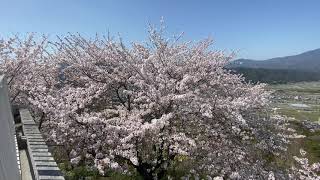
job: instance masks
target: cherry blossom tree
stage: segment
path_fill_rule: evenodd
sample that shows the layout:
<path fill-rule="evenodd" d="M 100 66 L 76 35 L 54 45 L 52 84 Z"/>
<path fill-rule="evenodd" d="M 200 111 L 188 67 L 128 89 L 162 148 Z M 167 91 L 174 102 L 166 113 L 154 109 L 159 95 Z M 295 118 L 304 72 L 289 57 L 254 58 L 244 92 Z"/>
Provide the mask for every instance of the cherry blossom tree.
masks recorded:
<path fill-rule="evenodd" d="M 234 158 L 230 159 L 230 163 L 240 162 L 238 169 L 247 162 L 237 156 L 251 156 L 249 151 L 242 142 L 251 141 L 254 137 L 254 130 L 244 117 L 262 108 L 267 104 L 269 92 L 265 91 L 263 84 L 254 85 L 245 83 L 243 78 L 224 68 L 229 62 L 231 57 L 219 51 L 212 51 L 210 47 L 213 40 L 209 39 L 195 43 L 178 41 L 180 36 L 168 40 L 164 38 L 162 28 L 158 31 L 152 27 L 149 32 L 149 43 L 145 44 L 134 43 L 131 49 L 127 49 L 122 42 L 115 42 L 111 38 L 97 37 L 89 40 L 78 35 L 69 35 L 55 44 L 58 54 L 53 58 L 63 65 L 64 85 L 55 96 L 50 98 L 55 108 L 38 106 L 48 113 L 51 120 L 47 125 L 50 138 L 54 141 L 70 147 L 70 157 L 72 163 L 91 162 L 103 173 L 110 168 L 124 172 L 133 167 L 146 179 L 156 178 L 160 179 L 166 175 L 167 170 L 178 158 L 185 157 L 190 160 L 202 157 L 199 163 L 207 167 L 198 170 L 207 174 L 215 159 L 209 158 L 213 154 L 222 154 L 225 158 L 231 154 L 235 154 Z M 213 176 L 220 175 L 221 171 L 214 171 Z"/>
<path fill-rule="evenodd" d="M 26 106 L 30 107 L 37 115 L 41 114 L 40 123 L 40 127 L 45 114 L 39 109 L 31 103 L 32 100 L 37 99 L 44 99 L 49 91 L 52 91 L 58 82 L 57 75 L 58 69 L 54 63 L 50 60 L 50 56 L 47 38 L 46 36 L 37 36 L 32 33 L 24 37 L 16 35 L 12 38 L 0 40 L 0 74 L 5 74 L 8 80 L 8 84 L 10 95 L 10 99 L 13 105 Z"/>
<path fill-rule="evenodd" d="M 84 164 L 97 168 L 102 175 L 111 169 L 129 175 L 132 169 L 145 179 L 159 179 L 170 176 L 169 172 L 180 166 L 186 169 L 185 177 L 192 176 L 219 179 L 225 178 L 236 179 L 265 179 L 297 177 L 298 173 L 277 172 L 277 168 L 268 167 L 264 155 L 278 156 L 286 150 L 286 145 L 293 136 L 287 126 L 288 122 L 282 117 L 278 116 L 267 117 L 265 111 L 269 101 L 270 92 L 265 90 L 265 84 L 254 84 L 246 83 L 243 77 L 225 68 L 234 55 L 211 49 L 213 41 L 209 38 L 199 42 L 184 42 L 181 35 L 166 39 L 164 25 L 158 29 L 150 26 L 148 43 L 134 43 L 127 48 L 121 40 L 117 41 L 109 36 L 97 36 L 93 38 L 85 38 L 78 34 L 71 34 L 49 43 L 45 37 L 37 41 L 32 35 L 24 41 L 17 37 L 0 41 L 0 71 L 8 76 L 12 101 L 21 104 L 27 105 L 35 112 L 35 116 L 41 117 L 42 131 L 49 141 L 65 146 L 72 164 Z"/>

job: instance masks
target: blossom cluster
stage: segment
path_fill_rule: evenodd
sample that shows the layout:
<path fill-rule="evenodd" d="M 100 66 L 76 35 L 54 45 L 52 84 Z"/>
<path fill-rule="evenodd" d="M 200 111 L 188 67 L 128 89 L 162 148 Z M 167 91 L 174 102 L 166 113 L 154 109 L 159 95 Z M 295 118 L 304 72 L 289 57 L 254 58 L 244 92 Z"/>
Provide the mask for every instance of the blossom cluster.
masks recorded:
<path fill-rule="evenodd" d="M 32 35 L 22 42 L 18 37 L 0 41 L 0 71 L 8 76 L 12 102 L 29 106 L 39 119 L 42 131 L 50 141 L 64 146 L 73 165 L 84 163 L 96 167 L 102 175 L 109 169 L 127 173 L 129 169 L 133 168 L 146 179 L 162 179 L 168 170 L 179 159 L 193 163 L 192 171 L 219 179 L 226 177 L 233 179 L 256 178 L 272 178 L 275 174 L 265 167 L 265 161 L 257 156 L 257 150 L 277 155 L 281 151 L 285 151 L 288 138 L 282 133 L 287 131 L 285 121 L 279 117 L 266 118 L 256 116 L 256 112 L 260 112 L 268 105 L 270 93 L 265 90 L 265 84 L 255 84 L 246 83 L 241 75 L 235 74 L 226 68 L 233 56 L 220 51 L 211 50 L 212 40 L 208 39 L 195 43 L 191 42 L 180 42 L 181 36 L 165 39 L 163 28 L 158 29 L 151 27 L 149 31 L 149 43 L 133 43 L 129 49 L 121 41 L 116 41 L 110 37 L 98 36 L 90 39 L 77 34 L 72 34 L 51 43 L 44 37 L 37 41 Z"/>

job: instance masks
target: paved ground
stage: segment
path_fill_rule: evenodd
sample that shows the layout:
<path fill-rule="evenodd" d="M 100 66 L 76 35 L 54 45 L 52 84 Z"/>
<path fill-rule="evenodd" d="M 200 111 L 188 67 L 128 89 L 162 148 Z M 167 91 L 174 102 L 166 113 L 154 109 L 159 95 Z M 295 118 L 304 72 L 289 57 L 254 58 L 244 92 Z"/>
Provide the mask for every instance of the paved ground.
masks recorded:
<path fill-rule="evenodd" d="M 20 154 L 21 166 L 21 170 L 22 180 L 32 180 L 32 175 L 30 171 L 30 167 L 28 159 L 26 150 L 20 150 Z"/>

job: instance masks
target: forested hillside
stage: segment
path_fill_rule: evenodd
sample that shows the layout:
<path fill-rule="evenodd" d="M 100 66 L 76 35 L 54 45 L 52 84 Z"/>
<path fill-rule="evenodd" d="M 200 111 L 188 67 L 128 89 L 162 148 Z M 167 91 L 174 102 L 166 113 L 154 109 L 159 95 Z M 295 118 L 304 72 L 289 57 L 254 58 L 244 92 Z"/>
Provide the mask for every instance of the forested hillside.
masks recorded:
<path fill-rule="evenodd" d="M 246 79 L 246 81 L 256 82 L 260 82 L 273 84 L 284 83 L 292 82 L 311 81 L 319 81 L 320 79 L 320 72 L 310 72 L 298 70 L 282 69 L 274 69 L 254 68 L 244 68 L 241 67 L 237 68 L 232 68 L 233 73 L 238 73 L 243 74 L 243 75 Z"/>

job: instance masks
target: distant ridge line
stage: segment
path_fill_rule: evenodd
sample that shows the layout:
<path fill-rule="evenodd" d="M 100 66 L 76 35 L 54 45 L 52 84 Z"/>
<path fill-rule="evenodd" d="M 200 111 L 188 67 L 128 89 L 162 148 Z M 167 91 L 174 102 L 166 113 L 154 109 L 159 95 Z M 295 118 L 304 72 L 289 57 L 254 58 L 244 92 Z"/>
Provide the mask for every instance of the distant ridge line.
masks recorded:
<path fill-rule="evenodd" d="M 238 59 L 230 63 L 229 67 L 234 68 L 252 68 L 273 69 L 292 70 L 296 70 L 310 72 L 319 72 L 320 70 L 320 48 L 308 51 L 295 55 L 280 57 L 272 58 L 264 60 L 242 59 Z"/>

